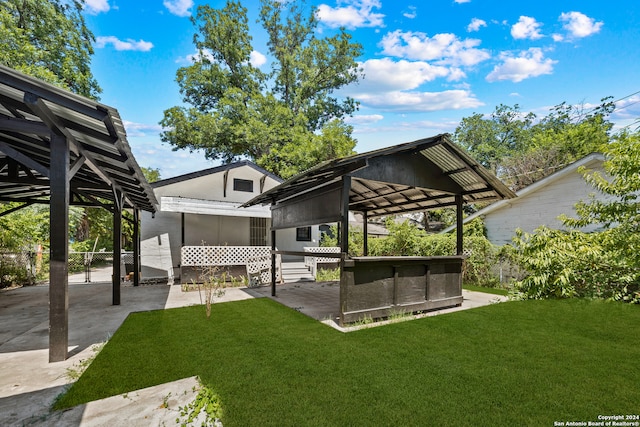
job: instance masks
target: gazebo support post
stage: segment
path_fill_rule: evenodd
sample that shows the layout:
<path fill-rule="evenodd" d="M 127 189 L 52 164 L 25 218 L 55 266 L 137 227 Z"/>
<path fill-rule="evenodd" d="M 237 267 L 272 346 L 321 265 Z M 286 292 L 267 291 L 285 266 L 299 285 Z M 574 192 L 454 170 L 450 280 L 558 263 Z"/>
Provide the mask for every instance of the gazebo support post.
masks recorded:
<path fill-rule="evenodd" d="M 113 258 L 112 291 L 112 305 L 120 305 L 120 293 L 122 246 L 122 212 L 123 196 L 121 191 L 114 189 L 114 193 L 115 199 L 113 217 Z"/>
<path fill-rule="evenodd" d="M 342 177 L 342 204 L 341 209 L 342 213 L 340 232 L 341 230 L 340 241 L 341 249 L 343 253 L 348 254 L 349 248 L 349 195 L 351 187 L 351 176 L 347 175 Z"/>
<path fill-rule="evenodd" d="M 463 199 L 462 195 L 455 195 L 456 209 L 456 255 L 462 255 L 464 247 L 463 246 Z"/>
<path fill-rule="evenodd" d="M 139 230 L 140 226 L 139 210 L 134 208 L 133 214 L 134 218 L 133 237 L 133 274 L 134 272 L 133 281 L 133 286 L 139 286 L 140 282 L 139 272 L 141 271 L 140 266 L 140 234 Z"/>
<path fill-rule="evenodd" d="M 363 214 L 363 256 L 368 256 L 368 215 L 366 211 L 364 211 Z"/>
<path fill-rule="evenodd" d="M 56 362 L 63 361 L 67 358 L 68 344 L 68 310 L 69 306 L 68 285 L 68 218 L 70 194 L 69 175 L 69 146 L 68 141 L 65 137 L 52 132 L 51 137 L 50 200 L 50 237 L 49 310 L 49 362 Z"/>
<path fill-rule="evenodd" d="M 271 256 L 271 295 L 275 297 L 276 295 L 276 255 L 274 252 L 276 249 L 276 230 L 272 228 L 271 233 L 271 247 L 272 251 Z"/>

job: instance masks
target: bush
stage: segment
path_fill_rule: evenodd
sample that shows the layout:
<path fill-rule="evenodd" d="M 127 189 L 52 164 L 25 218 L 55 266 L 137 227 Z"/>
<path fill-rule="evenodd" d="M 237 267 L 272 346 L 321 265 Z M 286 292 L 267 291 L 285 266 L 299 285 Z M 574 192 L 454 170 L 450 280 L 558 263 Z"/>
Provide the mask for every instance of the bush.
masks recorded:
<path fill-rule="evenodd" d="M 515 283 L 515 288 L 519 297 L 525 299 L 565 298 L 576 297 L 602 298 L 640 303 L 640 270 L 624 256 L 624 248 L 614 248 L 620 240 L 616 235 L 619 230 L 613 229 L 595 233 L 585 233 L 574 230 L 570 231 L 553 230 L 546 227 L 540 227 L 532 234 L 519 232 L 514 240 L 518 263 L 524 267 L 528 274 L 523 280 Z"/>
<path fill-rule="evenodd" d="M 391 219 L 386 220 L 386 226 L 389 231 L 389 237 L 369 238 L 368 247 L 370 256 L 451 256 L 456 254 L 456 234 L 428 234 L 407 221 L 398 223 Z M 483 234 L 485 230 L 484 225 L 480 219 L 476 219 L 464 228 L 464 244 L 467 257 L 464 264 L 463 279 L 465 283 L 479 286 L 494 287 L 499 285 L 499 277 L 492 271 L 493 267 L 504 254 L 495 246 L 491 244 Z M 363 244 L 363 231 L 351 229 L 349 235 L 349 256 L 361 256 Z M 325 235 L 321 242 L 321 246 L 339 246 L 337 238 Z M 333 236 L 337 236 L 337 228 L 333 227 Z"/>

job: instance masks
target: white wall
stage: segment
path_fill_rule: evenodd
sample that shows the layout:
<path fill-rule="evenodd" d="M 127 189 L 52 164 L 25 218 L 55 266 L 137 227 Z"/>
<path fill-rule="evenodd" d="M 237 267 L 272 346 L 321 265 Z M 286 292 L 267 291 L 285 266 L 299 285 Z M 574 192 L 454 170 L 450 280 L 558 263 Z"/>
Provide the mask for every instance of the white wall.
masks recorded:
<path fill-rule="evenodd" d="M 501 245 L 510 243 L 517 228 L 530 233 L 540 226 L 544 225 L 556 229 L 564 229 L 563 223 L 557 218 L 562 214 L 575 217 L 574 205 L 581 200 L 587 201 L 589 194 L 593 193 L 602 198 L 602 194 L 596 192 L 594 188 L 586 183 L 581 174 L 576 171 L 567 175 L 532 193 L 510 200 L 502 207 L 485 215 L 484 219 L 487 230 L 487 237 L 494 244 Z M 601 166 L 591 168 L 602 172 Z M 582 230 L 589 231 L 596 227 L 591 227 Z"/>
<path fill-rule="evenodd" d="M 141 236 L 142 278 L 167 277 L 164 272 L 173 266 L 173 273 L 176 278 L 180 275 L 181 246 L 183 237 L 182 218 L 184 214 L 184 245 L 201 245 L 204 241 L 206 245 L 215 246 L 219 245 L 240 246 L 250 245 L 250 217 L 221 216 L 162 211 L 161 206 L 153 219 L 151 214 L 144 212 L 141 217 Z M 260 180 L 264 174 L 250 166 L 245 165 L 229 169 L 226 196 L 224 197 L 223 181 L 224 169 L 216 173 L 175 182 L 153 188 L 157 198 L 160 202 L 163 196 L 240 203 L 246 202 L 260 193 Z M 278 231 L 276 239 L 279 249 L 302 251 L 304 246 L 317 246 L 319 237 L 318 227 L 312 227 L 312 242 L 296 242 L 295 229 Z M 233 191 L 233 178 L 238 178 L 253 181 L 253 192 Z M 270 189 L 279 184 L 277 180 L 267 175 L 263 191 Z M 270 219 L 267 219 L 267 244 L 271 245 Z"/>

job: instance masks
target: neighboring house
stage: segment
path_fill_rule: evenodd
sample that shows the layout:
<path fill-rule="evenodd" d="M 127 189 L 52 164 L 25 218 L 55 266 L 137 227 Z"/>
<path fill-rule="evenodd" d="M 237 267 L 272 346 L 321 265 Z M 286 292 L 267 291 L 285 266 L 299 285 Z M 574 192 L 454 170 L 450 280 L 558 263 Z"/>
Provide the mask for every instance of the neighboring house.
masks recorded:
<path fill-rule="evenodd" d="M 604 155 L 597 153 L 593 153 L 540 180 L 517 192 L 517 198 L 503 200 L 492 204 L 465 218 L 466 223 L 478 217 L 483 218 L 487 231 L 487 237 L 494 245 L 510 244 L 517 228 L 529 233 L 543 225 L 555 229 L 565 229 L 564 224 L 557 218 L 562 214 L 572 217 L 576 216 L 574 205 L 580 201 L 588 201 L 591 194 L 600 199 L 604 199 L 604 195 L 598 192 L 585 181 L 578 169 L 583 166 L 587 169 L 604 173 L 603 167 Z M 596 227 L 582 228 L 582 231 L 593 231 Z M 454 228 L 450 227 L 441 232 L 448 232 Z"/>
<path fill-rule="evenodd" d="M 151 184 L 160 206 L 154 216 L 146 212 L 141 215 L 141 237 L 142 279 L 178 278 L 180 274 L 181 246 L 270 246 L 271 211 L 269 206 L 238 207 L 243 203 L 281 183 L 282 179 L 248 161 L 242 161 L 158 181 Z M 302 251 L 304 246 L 318 246 L 319 228 L 304 227 L 279 231 L 276 240 L 280 249 Z"/>

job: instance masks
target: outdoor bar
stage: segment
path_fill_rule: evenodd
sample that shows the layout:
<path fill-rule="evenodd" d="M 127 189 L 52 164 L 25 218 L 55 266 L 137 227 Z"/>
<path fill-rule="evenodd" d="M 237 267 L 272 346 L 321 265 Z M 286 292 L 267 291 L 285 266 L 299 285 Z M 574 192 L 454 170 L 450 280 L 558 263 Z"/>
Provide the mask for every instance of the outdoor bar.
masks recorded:
<path fill-rule="evenodd" d="M 243 205 L 270 204 L 272 212 L 272 260 L 278 254 L 300 254 L 276 250 L 275 230 L 328 223 L 338 223 L 341 253 L 316 253 L 317 257 L 340 257 L 340 323 L 345 324 L 365 318 L 384 318 L 398 311 L 411 312 L 433 310 L 462 304 L 463 243 L 462 222 L 463 205 L 516 197 L 512 191 L 450 140 L 449 135 L 444 134 L 383 149 L 324 162 L 286 181 Z M 408 256 L 368 257 L 367 218 L 434 209 L 443 207 L 456 207 L 457 250 L 455 255 L 422 257 Z M 349 211 L 362 213 L 364 220 L 364 233 L 363 256 L 350 256 L 349 239 Z M 272 295 L 276 295 L 275 278 L 272 282 Z"/>

